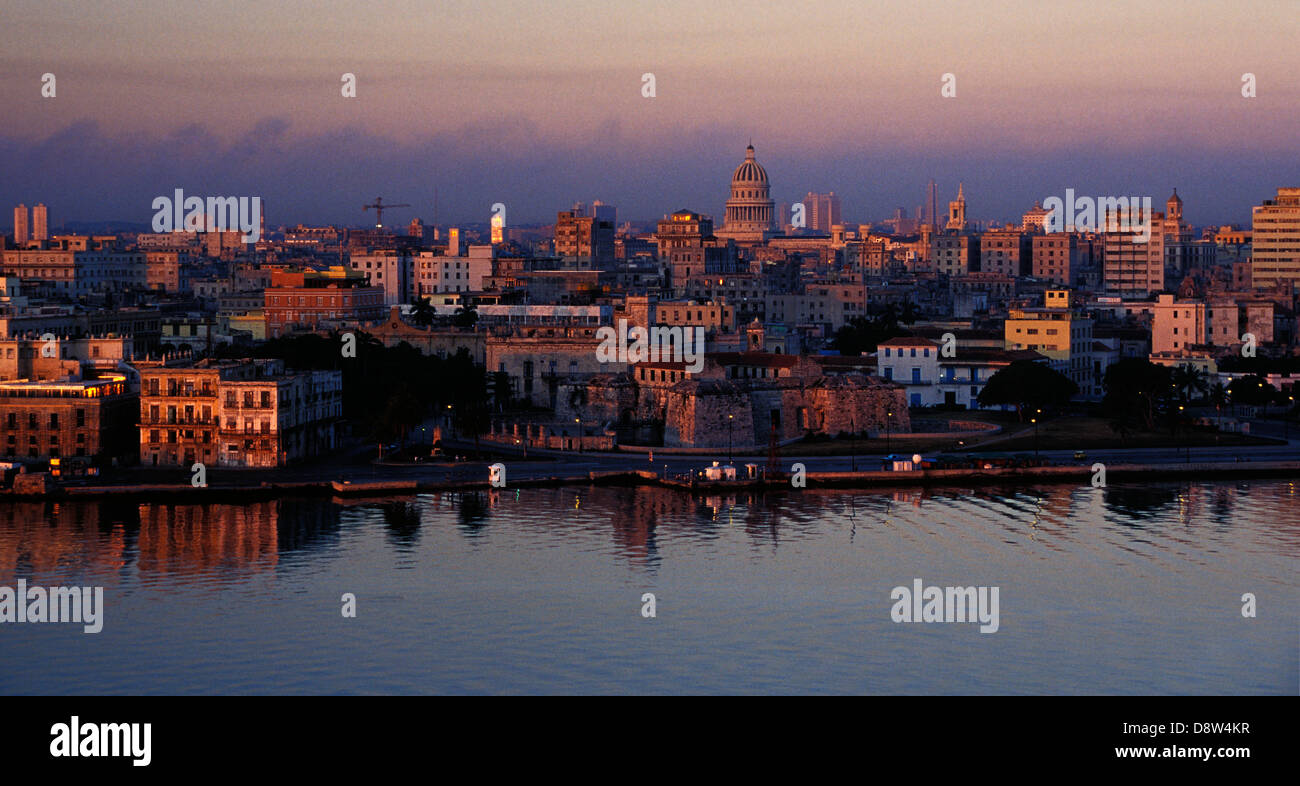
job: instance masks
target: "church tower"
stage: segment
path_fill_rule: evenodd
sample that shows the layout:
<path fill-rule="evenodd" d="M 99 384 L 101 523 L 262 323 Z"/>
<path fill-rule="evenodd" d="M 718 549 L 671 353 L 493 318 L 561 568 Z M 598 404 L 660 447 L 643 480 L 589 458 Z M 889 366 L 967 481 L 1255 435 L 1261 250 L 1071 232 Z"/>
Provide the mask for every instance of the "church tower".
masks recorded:
<path fill-rule="evenodd" d="M 949 203 L 947 229 L 949 231 L 954 231 L 958 232 L 965 231 L 967 227 L 966 208 L 966 202 L 964 196 L 964 184 L 959 183 L 959 188 L 957 199 Z"/>

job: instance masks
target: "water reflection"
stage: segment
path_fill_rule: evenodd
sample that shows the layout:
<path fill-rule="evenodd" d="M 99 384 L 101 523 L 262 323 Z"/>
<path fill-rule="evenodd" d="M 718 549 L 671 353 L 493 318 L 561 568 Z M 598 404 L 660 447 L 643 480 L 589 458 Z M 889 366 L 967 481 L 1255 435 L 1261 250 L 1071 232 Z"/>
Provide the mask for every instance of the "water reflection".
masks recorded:
<path fill-rule="evenodd" d="M 391 547 L 405 554 L 419 550 L 425 529 L 447 519 L 465 539 L 482 539 L 498 516 L 545 531 L 580 530 L 605 541 L 616 557 L 653 572 L 661 565 L 663 537 L 684 537 L 704 543 L 742 533 L 752 546 L 771 552 L 793 538 L 826 538 L 839 531 L 849 544 L 872 530 L 966 527 L 986 540 L 994 537 L 1005 543 L 1031 542 L 1052 551 L 1068 551 L 1078 539 L 1113 538 L 1120 549 L 1149 542 L 1150 534 L 1128 544 L 1111 529 L 1161 529 L 1161 537 L 1177 543 L 1194 543 L 1194 537 L 1178 533 L 1202 525 L 1226 537 L 1235 522 L 1249 520 L 1278 531 L 1285 546 L 1300 543 L 1295 482 L 1263 483 L 1116 485 L 1101 489 L 1060 486 L 1018 488 L 765 491 L 693 495 L 652 487 L 534 489 L 425 495 L 380 500 L 276 499 L 234 504 L 181 504 L 112 498 L 97 502 L 26 501 L 0 503 L 0 577 L 83 570 L 109 574 L 131 567 L 152 575 L 216 570 L 273 571 L 286 554 L 340 549 L 340 511 L 350 509 L 381 522 Z"/>

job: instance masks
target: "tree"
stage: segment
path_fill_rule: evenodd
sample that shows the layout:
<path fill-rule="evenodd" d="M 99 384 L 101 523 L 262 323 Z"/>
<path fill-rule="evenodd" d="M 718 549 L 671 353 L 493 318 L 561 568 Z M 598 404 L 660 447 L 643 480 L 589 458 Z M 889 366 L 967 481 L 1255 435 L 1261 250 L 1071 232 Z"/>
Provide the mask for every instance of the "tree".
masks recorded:
<path fill-rule="evenodd" d="M 1154 431 L 1158 413 L 1167 408 L 1175 392 L 1169 367 L 1154 364 L 1143 358 L 1124 358 L 1111 365 L 1106 371 L 1103 381 L 1105 392 L 1101 408 L 1112 418 L 1112 427 L 1123 435 L 1136 427 L 1149 431 Z"/>
<path fill-rule="evenodd" d="M 899 314 L 898 321 L 909 326 L 915 323 L 921 314 L 918 306 L 909 299 L 903 303 Z"/>
<path fill-rule="evenodd" d="M 906 334 L 888 314 L 875 319 L 867 317 L 854 317 L 837 331 L 830 346 L 842 355 L 859 355 L 865 352 L 875 352 L 879 343 Z"/>
<path fill-rule="evenodd" d="M 396 440 L 401 446 L 405 446 L 407 434 L 412 428 L 421 422 L 423 413 L 418 399 L 411 390 L 409 385 L 401 385 L 387 400 L 381 415 L 374 424 L 373 434 L 382 441 Z"/>
<path fill-rule="evenodd" d="M 1190 364 L 1182 364 L 1172 372 L 1172 381 L 1178 393 L 1180 399 L 1184 404 L 1188 404 L 1196 398 L 1196 393 L 1205 394 L 1208 386 L 1205 374 L 1197 367 Z"/>
<path fill-rule="evenodd" d="M 458 308 L 452 320 L 453 325 L 457 327 L 468 328 L 474 327 L 477 321 L 478 316 L 474 305 L 471 304 Z"/>
<path fill-rule="evenodd" d="M 1078 386 L 1067 377 L 1045 364 L 1030 360 L 1017 360 L 995 373 L 988 381 L 978 395 L 978 402 L 981 407 L 1004 405 L 1014 405 L 1019 419 L 1023 421 L 1025 410 L 1030 408 L 1059 407 L 1067 403 L 1078 391 Z"/>
<path fill-rule="evenodd" d="M 418 326 L 427 327 L 433 324 L 435 317 L 435 311 L 432 306 L 430 298 L 426 297 L 420 297 L 412 302 L 412 309 L 411 313 L 413 322 Z"/>
<path fill-rule="evenodd" d="M 1228 392 L 1234 407 L 1238 404 L 1249 406 L 1261 406 L 1267 408 L 1268 404 L 1276 398 L 1279 392 L 1262 377 L 1257 375 L 1251 375 L 1233 380 L 1228 387 Z"/>

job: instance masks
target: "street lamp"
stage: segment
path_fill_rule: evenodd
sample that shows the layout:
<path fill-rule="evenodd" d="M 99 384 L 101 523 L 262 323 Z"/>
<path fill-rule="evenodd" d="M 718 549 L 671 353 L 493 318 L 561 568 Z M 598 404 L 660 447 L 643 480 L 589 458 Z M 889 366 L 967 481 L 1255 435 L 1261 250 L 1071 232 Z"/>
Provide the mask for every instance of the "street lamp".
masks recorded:
<path fill-rule="evenodd" d="M 728 462 L 733 464 L 733 439 L 732 441 L 733 434 L 734 414 L 729 413 L 728 416 L 729 437 L 728 456 Z"/>
<path fill-rule="evenodd" d="M 856 472 L 856 431 L 855 420 L 851 415 L 851 436 L 850 440 L 851 456 L 851 471 Z"/>
<path fill-rule="evenodd" d="M 891 429 L 893 412 L 888 410 L 887 415 L 886 429 L 887 435 L 887 453 L 892 453 L 891 440 Z"/>
<path fill-rule="evenodd" d="M 577 423 L 577 440 L 578 452 L 581 453 L 582 451 L 582 432 L 581 417 L 575 417 L 575 423 Z"/>
<path fill-rule="evenodd" d="M 1289 418 L 1295 408 L 1295 399 L 1293 395 L 1287 397 L 1289 402 L 1288 408 L 1283 417 L 1284 425 L 1284 437 L 1289 443 Z"/>
<path fill-rule="evenodd" d="M 1179 425 L 1183 431 L 1182 439 L 1183 439 L 1185 450 L 1185 463 L 1190 463 L 1190 444 L 1187 438 L 1187 431 L 1184 414 L 1185 406 L 1180 404 L 1178 408 L 1179 412 Z"/>
<path fill-rule="evenodd" d="M 1031 418 L 1031 422 L 1034 426 L 1034 435 L 1035 459 L 1039 458 L 1038 418 L 1036 417 Z M 1041 409 L 1037 411 L 1041 413 Z"/>

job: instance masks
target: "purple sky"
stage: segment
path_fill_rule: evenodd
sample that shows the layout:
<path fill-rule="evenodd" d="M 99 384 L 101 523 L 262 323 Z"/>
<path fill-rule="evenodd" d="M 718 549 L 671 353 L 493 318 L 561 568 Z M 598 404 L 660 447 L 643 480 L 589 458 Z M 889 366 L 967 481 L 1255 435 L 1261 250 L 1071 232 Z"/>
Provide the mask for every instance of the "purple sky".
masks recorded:
<path fill-rule="evenodd" d="M 720 215 L 731 173 L 751 137 L 780 202 L 798 201 L 809 190 L 841 193 L 846 221 L 880 220 L 900 205 L 914 212 L 929 177 L 939 182 L 941 208 L 963 180 L 972 217 L 1007 219 L 1067 187 L 1093 195 L 1149 195 L 1160 204 L 1176 186 L 1192 223 L 1249 222 L 1249 209 L 1281 186 L 1300 186 L 1300 18 L 1294 2 L 1100 2 L 1056 8 L 1038 2 L 598 3 L 311 3 L 239 4 L 187 1 L 96 4 L 11 0 L 0 26 L 1 205 L 47 203 L 53 221 L 150 220 L 152 197 L 180 188 L 195 195 L 262 195 L 269 223 L 366 223 L 360 206 L 378 196 L 416 206 L 390 213 L 389 223 L 432 217 L 436 186 L 442 223 L 488 220 L 492 203 L 506 203 L 508 224 L 547 221 L 575 200 L 601 199 L 618 206 L 620 218 L 652 219 L 682 206 Z M 357 74 L 357 99 L 340 96 L 342 73 Z M 57 97 L 41 97 L 41 74 L 57 77 Z M 1256 76 L 1258 98 L 1242 98 L 1242 74 Z M 641 74 L 654 73 L 657 96 L 643 99 Z M 939 95 L 944 73 L 955 74 L 957 96 Z"/>

